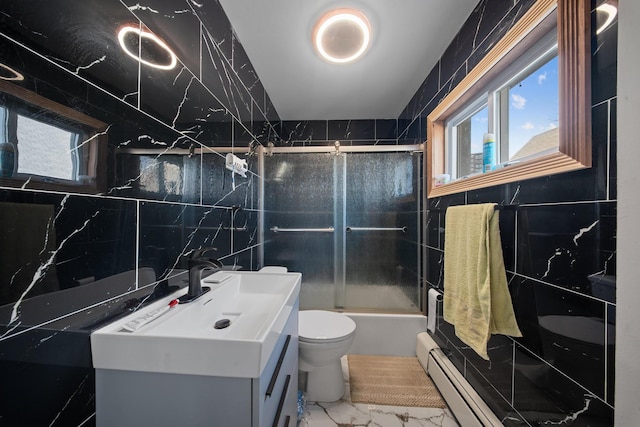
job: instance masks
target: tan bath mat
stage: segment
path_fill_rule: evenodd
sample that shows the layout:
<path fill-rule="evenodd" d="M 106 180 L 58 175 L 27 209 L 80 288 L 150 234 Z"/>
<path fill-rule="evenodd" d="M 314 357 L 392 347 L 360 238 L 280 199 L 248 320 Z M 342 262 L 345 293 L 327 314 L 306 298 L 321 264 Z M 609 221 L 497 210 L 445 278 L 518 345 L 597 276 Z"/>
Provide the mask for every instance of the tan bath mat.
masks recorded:
<path fill-rule="evenodd" d="M 375 356 L 365 355 L 348 355 L 349 374 L 351 398 L 351 402 L 396 406 L 435 408 L 444 408 L 446 405 L 437 389 L 425 372 L 416 357 Z"/>

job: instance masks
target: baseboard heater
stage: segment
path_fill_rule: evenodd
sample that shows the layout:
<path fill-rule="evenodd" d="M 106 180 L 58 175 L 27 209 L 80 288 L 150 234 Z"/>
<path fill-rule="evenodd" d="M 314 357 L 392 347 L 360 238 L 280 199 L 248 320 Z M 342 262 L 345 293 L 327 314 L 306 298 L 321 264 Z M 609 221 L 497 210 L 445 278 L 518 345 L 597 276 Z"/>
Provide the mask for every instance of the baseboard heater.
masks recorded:
<path fill-rule="evenodd" d="M 422 366 L 431 378 L 459 423 L 463 427 L 503 427 L 502 423 L 495 415 L 446 355 L 443 351 L 427 332 L 420 332 L 417 337 L 417 343 L 416 354 Z"/>

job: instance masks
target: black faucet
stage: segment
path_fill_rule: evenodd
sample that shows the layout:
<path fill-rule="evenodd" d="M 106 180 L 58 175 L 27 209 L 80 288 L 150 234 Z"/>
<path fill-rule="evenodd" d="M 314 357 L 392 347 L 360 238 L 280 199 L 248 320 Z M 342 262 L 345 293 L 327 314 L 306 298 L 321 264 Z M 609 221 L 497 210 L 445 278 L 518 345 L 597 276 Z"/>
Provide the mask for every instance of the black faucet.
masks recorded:
<path fill-rule="evenodd" d="M 188 292 L 179 298 L 179 303 L 187 303 L 193 301 L 207 292 L 210 291 L 210 287 L 201 287 L 202 270 L 211 269 L 217 270 L 222 268 L 222 263 L 218 260 L 214 258 L 205 258 L 204 254 L 208 252 L 217 250 L 213 247 L 194 250 L 188 260 L 189 277 Z"/>

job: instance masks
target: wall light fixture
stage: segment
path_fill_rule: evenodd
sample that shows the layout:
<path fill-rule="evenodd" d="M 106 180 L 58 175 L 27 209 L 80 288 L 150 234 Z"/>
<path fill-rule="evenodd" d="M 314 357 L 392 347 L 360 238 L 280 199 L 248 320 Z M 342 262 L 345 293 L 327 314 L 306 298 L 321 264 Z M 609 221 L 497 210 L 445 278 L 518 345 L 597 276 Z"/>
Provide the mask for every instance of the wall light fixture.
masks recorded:
<path fill-rule="evenodd" d="M 173 69 L 177 63 L 177 57 L 165 42 L 151 32 L 143 30 L 136 26 L 123 26 L 118 33 L 118 40 L 121 47 L 126 54 L 145 65 L 155 68 L 165 70 Z M 155 62 L 156 58 L 167 62 Z"/>
<path fill-rule="evenodd" d="M 10 81 L 23 81 L 24 77 L 21 73 L 10 67 L 0 62 L 0 79 Z"/>
<path fill-rule="evenodd" d="M 617 7 L 614 5 L 608 3 L 604 3 L 596 8 L 596 13 L 598 14 L 602 13 L 606 15 L 603 23 L 599 25 L 596 31 L 596 34 L 599 34 L 612 24 L 617 14 Z"/>

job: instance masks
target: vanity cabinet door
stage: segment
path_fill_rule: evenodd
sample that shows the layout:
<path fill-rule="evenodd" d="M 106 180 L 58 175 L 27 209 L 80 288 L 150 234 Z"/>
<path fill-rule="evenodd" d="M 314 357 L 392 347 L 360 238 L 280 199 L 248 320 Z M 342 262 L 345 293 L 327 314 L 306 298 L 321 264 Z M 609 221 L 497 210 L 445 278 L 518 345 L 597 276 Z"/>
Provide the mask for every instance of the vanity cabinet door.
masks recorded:
<path fill-rule="evenodd" d="M 288 416 L 290 426 L 296 425 L 298 376 L 298 308 L 297 303 L 284 327 L 280 338 L 259 380 L 258 389 L 257 401 L 254 408 L 260 416 L 254 426 L 267 427 L 284 425 Z"/>
<path fill-rule="evenodd" d="M 251 426 L 251 397 L 252 379 L 203 376 L 108 370 L 96 369 L 96 427 L 131 426 L 147 427 L 208 426 L 224 427 L 233 426 Z"/>

